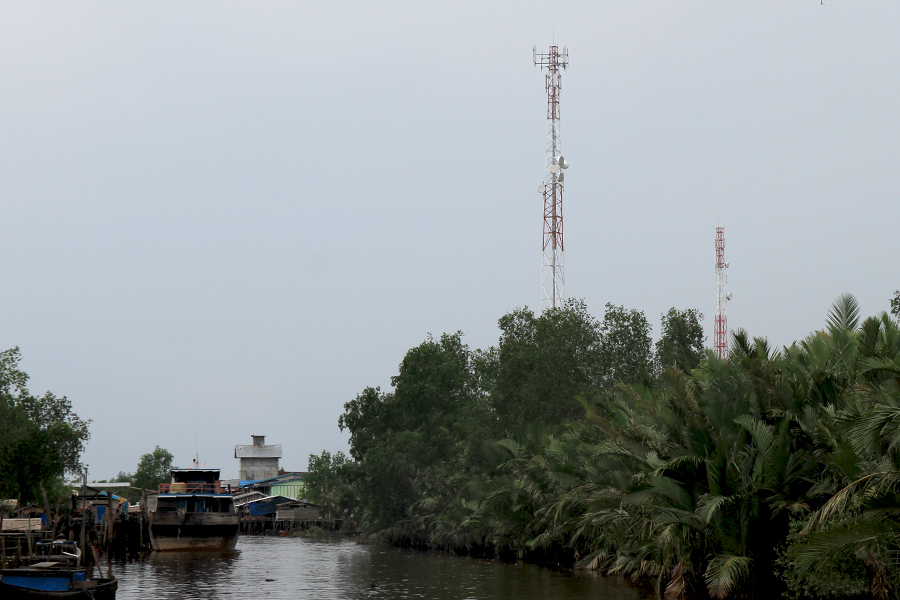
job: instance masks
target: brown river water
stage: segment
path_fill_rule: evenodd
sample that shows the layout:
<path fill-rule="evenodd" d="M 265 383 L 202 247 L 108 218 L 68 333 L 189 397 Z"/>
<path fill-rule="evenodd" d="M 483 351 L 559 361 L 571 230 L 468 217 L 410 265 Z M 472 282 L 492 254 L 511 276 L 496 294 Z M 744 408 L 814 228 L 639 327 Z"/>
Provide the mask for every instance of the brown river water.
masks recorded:
<path fill-rule="evenodd" d="M 311 540 L 302 538 L 242 536 L 235 551 L 227 554 L 153 553 L 141 560 L 112 564 L 112 572 L 119 580 L 117 600 L 256 598 L 289 599 L 362 599 L 398 598 L 448 600 L 639 600 L 643 597 L 636 589 L 618 581 L 583 572 L 557 572 L 522 563 L 512 564 L 361 544 L 346 540 Z"/>

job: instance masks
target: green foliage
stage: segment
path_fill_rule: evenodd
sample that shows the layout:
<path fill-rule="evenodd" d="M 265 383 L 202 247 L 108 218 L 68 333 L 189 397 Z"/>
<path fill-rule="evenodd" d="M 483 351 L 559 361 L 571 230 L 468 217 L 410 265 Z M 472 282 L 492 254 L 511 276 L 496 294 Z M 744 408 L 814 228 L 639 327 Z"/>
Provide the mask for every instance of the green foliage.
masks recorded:
<path fill-rule="evenodd" d="M 75 473 L 81 470 L 80 456 L 89 437 L 89 421 L 84 421 L 73 412 L 71 402 L 66 398 L 47 392 L 42 396 L 34 396 L 26 388 L 28 377 L 18 366 L 21 356 L 17 347 L 0 353 L 0 496 L 22 498 L 24 502 L 41 499 L 40 489 L 41 481 L 46 485 L 68 473 Z"/>
<path fill-rule="evenodd" d="M 339 423 L 350 430 L 352 466 L 343 471 L 327 453 L 317 458 L 316 472 L 343 480 L 332 487 L 350 495 L 363 524 L 388 541 L 487 555 L 500 555 L 593 568 L 652 584 L 660 598 L 739 598 L 784 596 L 798 600 L 815 597 L 900 598 L 900 369 L 900 327 L 887 313 L 861 320 L 855 297 L 840 296 L 826 316 L 825 329 L 780 350 L 740 329 L 733 332 L 729 360 L 703 353 L 699 311 L 672 309 L 663 316 L 662 336 L 651 354 L 650 328 L 642 313 L 610 305 L 599 324 L 579 302 L 536 316 L 525 308 L 501 318 L 498 346 L 471 354 L 457 335 L 428 340 L 407 354 L 388 394 L 369 387 L 347 405 Z"/>
<path fill-rule="evenodd" d="M 900 290 L 896 290 L 893 297 L 890 300 L 890 312 L 896 319 L 900 319 Z"/>
<path fill-rule="evenodd" d="M 130 476 L 132 487 L 141 488 L 154 491 L 158 490 L 160 484 L 169 482 L 174 457 L 170 452 L 162 448 L 157 445 L 153 451 L 142 455 L 140 459 L 134 474 Z"/>
<path fill-rule="evenodd" d="M 537 420 L 546 423 L 557 424 L 579 418 L 584 411 L 577 399 L 586 395 L 599 384 L 602 376 L 601 345 L 601 325 L 588 313 L 584 302 L 569 300 L 562 307 L 546 310 L 537 317 L 527 308 L 517 310 L 502 317 L 498 322 L 501 334 L 498 346 L 478 354 L 478 373 L 494 417 L 494 434 L 503 435 L 516 431 Z"/>
<path fill-rule="evenodd" d="M 608 386 L 617 383 L 635 384 L 646 381 L 650 378 L 653 368 L 652 363 L 650 326 L 643 312 L 607 303 L 602 323 L 600 327 L 600 353 L 603 372 L 603 383 Z"/>
<path fill-rule="evenodd" d="M 783 596 L 791 600 L 841 600 L 871 598 L 870 588 L 871 578 L 866 568 L 864 560 L 858 558 L 850 549 L 844 549 L 826 560 L 821 560 L 812 571 L 802 569 L 796 558 L 796 551 L 800 543 L 800 532 L 807 523 L 806 519 L 792 519 L 788 539 L 795 541 L 779 550 L 776 562 L 776 569 L 787 588 Z"/>
<path fill-rule="evenodd" d="M 661 316 L 661 335 L 655 346 L 656 362 L 660 369 L 675 367 L 685 372 L 689 373 L 699 366 L 704 356 L 704 346 L 705 338 L 701 322 L 704 316 L 696 309 L 677 310 L 673 307 L 666 313 Z"/>
<path fill-rule="evenodd" d="M 352 485 L 355 464 L 342 452 L 338 452 L 333 455 L 324 450 L 320 455 L 310 454 L 308 465 L 308 473 L 304 479 L 307 490 L 307 500 L 322 506 L 327 518 L 345 518 L 353 513 L 354 491 Z"/>
<path fill-rule="evenodd" d="M 460 452 L 465 446 L 464 442 L 471 433 L 466 426 L 472 411 L 477 410 L 471 352 L 461 339 L 461 332 L 452 335 L 444 334 L 438 341 L 430 337 L 417 347 L 409 350 L 400 365 L 398 375 L 392 377 L 393 392 L 385 394 L 378 389 L 368 388 L 354 400 L 345 404 L 345 412 L 339 419 L 339 427 L 350 431 L 351 456 L 356 460 L 355 481 L 360 506 L 364 509 L 363 520 L 377 527 L 386 527 L 404 517 L 406 508 L 415 500 L 415 481 L 419 473 Z"/>
<path fill-rule="evenodd" d="M 112 482 L 127 483 L 131 483 L 133 478 L 134 478 L 134 474 L 125 472 L 120 470 L 115 477 L 110 480 Z"/>

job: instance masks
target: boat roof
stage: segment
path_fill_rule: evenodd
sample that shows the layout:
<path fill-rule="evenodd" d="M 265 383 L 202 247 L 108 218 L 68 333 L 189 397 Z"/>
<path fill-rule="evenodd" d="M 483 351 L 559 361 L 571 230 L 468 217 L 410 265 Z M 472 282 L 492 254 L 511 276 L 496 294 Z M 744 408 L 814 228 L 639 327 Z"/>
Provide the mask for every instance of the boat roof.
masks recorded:
<path fill-rule="evenodd" d="M 172 469 L 170 471 L 172 483 L 192 483 L 199 482 L 212 483 L 219 480 L 220 469 Z"/>
<path fill-rule="evenodd" d="M 170 472 L 173 473 L 182 473 L 186 472 L 193 473 L 212 473 L 219 474 L 221 469 L 207 469 L 179 468 L 177 469 L 171 469 Z"/>

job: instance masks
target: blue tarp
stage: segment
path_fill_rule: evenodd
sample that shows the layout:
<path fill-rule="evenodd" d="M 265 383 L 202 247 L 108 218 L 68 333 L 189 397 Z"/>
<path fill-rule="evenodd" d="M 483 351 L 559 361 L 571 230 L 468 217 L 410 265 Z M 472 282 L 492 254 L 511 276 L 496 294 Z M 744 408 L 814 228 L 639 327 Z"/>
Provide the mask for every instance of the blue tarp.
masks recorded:
<path fill-rule="evenodd" d="M 13 575 L 5 575 L 3 578 L 3 583 L 11 585 L 35 590 L 48 591 L 69 591 L 69 577 L 50 577 L 46 576 L 40 577 L 36 577 Z"/>
<path fill-rule="evenodd" d="M 118 500 L 124 512 L 127 514 L 129 506 L 128 500 L 122 497 L 112 494 L 112 498 Z M 108 496 L 107 492 L 101 491 L 101 495 Z M 102 517 L 102 513 L 99 513 L 98 517 Z"/>
<path fill-rule="evenodd" d="M 275 515 L 277 505 L 293 501 L 292 499 L 282 496 L 274 496 L 272 497 L 249 503 L 250 515 L 255 516 L 260 516 Z"/>

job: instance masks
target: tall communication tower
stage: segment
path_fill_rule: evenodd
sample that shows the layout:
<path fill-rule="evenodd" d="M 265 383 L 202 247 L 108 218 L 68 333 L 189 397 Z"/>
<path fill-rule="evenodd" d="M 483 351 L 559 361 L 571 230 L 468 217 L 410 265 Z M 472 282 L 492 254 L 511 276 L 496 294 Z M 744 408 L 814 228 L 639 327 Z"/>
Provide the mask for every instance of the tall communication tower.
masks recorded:
<path fill-rule="evenodd" d="M 724 254 L 725 248 L 724 227 L 717 227 L 715 244 L 716 252 L 716 305 L 714 339 L 714 351 L 718 357 L 725 359 L 728 354 L 726 303 L 731 299 L 732 295 L 725 292 L 725 286 L 727 282 L 726 270 L 729 265 L 725 260 Z"/>
<path fill-rule="evenodd" d="M 537 188 L 544 198 L 542 275 L 541 280 L 542 291 L 541 310 L 559 307 L 565 298 L 563 219 L 562 202 L 564 174 L 560 171 L 568 168 L 569 164 L 560 153 L 559 101 L 561 86 L 561 69 L 565 70 L 568 64 L 568 50 L 564 47 L 561 52 L 558 46 L 552 45 L 546 54 L 538 54 L 533 46 L 533 61 L 535 65 L 547 70 L 545 78 L 545 85 L 548 96 L 547 118 L 548 122 L 548 137 L 545 179 Z"/>

